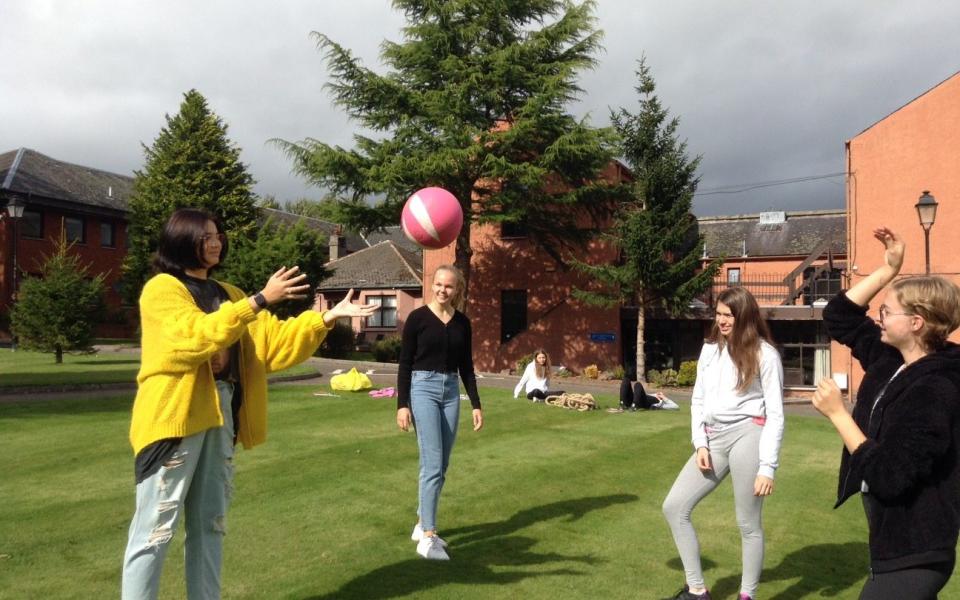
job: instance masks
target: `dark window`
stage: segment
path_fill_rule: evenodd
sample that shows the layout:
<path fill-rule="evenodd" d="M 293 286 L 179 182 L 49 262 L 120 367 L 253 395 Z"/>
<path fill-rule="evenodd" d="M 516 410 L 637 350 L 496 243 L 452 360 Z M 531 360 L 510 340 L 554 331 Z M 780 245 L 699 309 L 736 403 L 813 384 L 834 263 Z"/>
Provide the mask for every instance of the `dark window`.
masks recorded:
<path fill-rule="evenodd" d="M 32 210 L 26 209 L 23 214 L 18 224 L 19 235 L 31 238 L 43 238 L 43 213 L 38 210 Z"/>
<path fill-rule="evenodd" d="M 527 290 L 501 290 L 501 342 L 507 342 L 527 328 Z"/>
<path fill-rule="evenodd" d="M 523 238 L 528 236 L 529 232 L 527 224 L 524 220 L 517 222 L 501 222 L 501 238 Z"/>
<path fill-rule="evenodd" d="M 727 286 L 734 286 L 739 285 L 740 281 L 740 268 L 727 268 Z"/>
<path fill-rule="evenodd" d="M 74 217 L 66 216 L 63 220 L 63 225 L 65 232 L 67 242 L 85 243 L 85 220 L 81 217 Z"/>
<path fill-rule="evenodd" d="M 841 270 L 836 268 L 825 270 L 819 273 L 816 277 L 812 277 L 816 270 L 816 267 L 808 267 L 804 272 L 804 282 L 807 284 L 804 291 L 803 302 L 806 305 L 811 305 L 818 300 L 825 301 L 830 299 L 841 291 L 843 282 Z"/>
<path fill-rule="evenodd" d="M 101 222 L 100 225 L 100 245 L 104 247 L 115 247 L 115 227 L 113 223 Z"/>
<path fill-rule="evenodd" d="M 396 296 L 368 296 L 366 302 L 380 306 L 374 315 L 367 317 L 366 327 L 396 327 L 397 323 L 397 301 Z"/>
<path fill-rule="evenodd" d="M 822 321 L 790 321 L 772 320 L 768 323 L 781 356 L 785 386 L 815 386 L 822 378 L 831 376 L 830 341 Z"/>

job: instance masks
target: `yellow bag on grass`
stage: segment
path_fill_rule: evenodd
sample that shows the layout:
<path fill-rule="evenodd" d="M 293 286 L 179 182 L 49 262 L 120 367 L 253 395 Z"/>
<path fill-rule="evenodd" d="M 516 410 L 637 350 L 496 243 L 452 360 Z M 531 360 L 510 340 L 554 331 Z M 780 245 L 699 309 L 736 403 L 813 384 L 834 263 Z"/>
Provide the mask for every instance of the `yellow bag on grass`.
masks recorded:
<path fill-rule="evenodd" d="M 333 376 L 330 380 L 330 386 L 332 390 L 347 391 L 357 391 L 370 389 L 374 386 L 368 376 L 358 372 L 356 368 L 352 368 L 349 372 L 344 373 Z"/>

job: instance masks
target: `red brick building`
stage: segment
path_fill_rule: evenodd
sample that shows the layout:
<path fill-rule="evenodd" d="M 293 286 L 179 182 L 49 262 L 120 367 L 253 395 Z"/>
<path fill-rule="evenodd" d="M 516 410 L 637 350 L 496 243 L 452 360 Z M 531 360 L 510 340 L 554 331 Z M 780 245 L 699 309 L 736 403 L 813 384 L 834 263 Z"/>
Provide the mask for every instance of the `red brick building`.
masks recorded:
<path fill-rule="evenodd" d="M 126 333 L 126 327 L 120 323 L 120 297 L 116 288 L 126 247 L 127 201 L 132 191 L 132 177 L 56 160 L 30 149 L 22 148 L 0 154 L 0 209 L 3 215 L 0 227 L 0 312 L 6 315 L 17 285 L 25 274 L 39 274 L 43 257 L 52 253 L 61 235 L 74 244 L 72 250 L 90 269 L 91 274 L 104 273 L 107 287 L 106 299 L 113 316 L 98 328 L 98 336 L 116 336 Z M 17 219 L 12 219 L 6 208 L 11 202 L 23 204 L 23 215 Z M 14 258 L 17 272 L 14 276 Z"/>
<path fill-rule="evenodd" d="M 729 284 L 747 286 L 758 298 L 784 356 L 787 382 L 791 387 L 812 387 L 817 376 L 829 375 L 830 345 L 822 326 L 822 301 L 840 289 L 840 274 L 846 254 L 845 212 L 838 210 L 702 218 L 697 222 L 705 240 L 704 261 L 725 256 L 726 263 L 712 290 L 691 305 L 687 313 L 677 319 L 655 310 L 646 315 L 645 340 L 647 368 L 678 368 L 680 363 L 697 357 L 712 320 L 713 295 Z M 475 362 L 480 370 L 495 371 L 511 368 L 515 360 L 541 346 L 551 355 L 554 364 L 562 364 L 578 371 L 592 363 L 609 370 L 621 364 L 629 372 L 634 366 L 637 315 L 635 307 L 604 309 L 580 304 L 571 298 L 571 288 L 590 284 L 582 275 L 561 266 L 524 236 L 511 235 L 495 225 L 473 226 L 471 230 L 472 268 L 468 310 L 474 325 Z M 424 254 L 424 298 L 430 298 L 429 286 L 437 265 L 453 261 L 453 246 Z M 611 248 L 595 242 L 583 254 L 596 262 L 612 259 Z"/>
<path fill-rule="evenodd" d="M 915 207 L 923 191 L 929 190 L 939 204 L 935 222 L 929 232 L 931 272 L 960 282 L 960 166 L 960 72 L 950 77 L 851 138 L 846 144 L 848 180 L 847 197 L 849 268 L 846 275 L 851 284 L 871 273 L 883 261 L 879 246 L 872 236 L 872 229 L 882 225 L 888 226 L 904 236 L 908 251 L 901 275 L 908 276 L 926 273 L 924 233 Z M 859 366 L 846 352 L 834 354 L 833 371 L 850 374 L 852 387 L 856 388 L 862 376 Z M 871 307 L 874 315 L 883 298 L 878 298 Z M 951 340 L 960 341 L 960 337 L 955 333 Z"/>

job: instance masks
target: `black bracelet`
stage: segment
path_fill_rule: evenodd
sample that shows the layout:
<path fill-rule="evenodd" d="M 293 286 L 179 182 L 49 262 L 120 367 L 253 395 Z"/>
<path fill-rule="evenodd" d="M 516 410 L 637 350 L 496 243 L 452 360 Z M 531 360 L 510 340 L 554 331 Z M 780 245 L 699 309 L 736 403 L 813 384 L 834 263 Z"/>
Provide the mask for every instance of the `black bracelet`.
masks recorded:
<path fill-rule="evenodd" d="M 255 302 L 260 309 L 267 309 L 268 303 L 266 299 L 262 293 L 258 292 L 253 298 Z"/>

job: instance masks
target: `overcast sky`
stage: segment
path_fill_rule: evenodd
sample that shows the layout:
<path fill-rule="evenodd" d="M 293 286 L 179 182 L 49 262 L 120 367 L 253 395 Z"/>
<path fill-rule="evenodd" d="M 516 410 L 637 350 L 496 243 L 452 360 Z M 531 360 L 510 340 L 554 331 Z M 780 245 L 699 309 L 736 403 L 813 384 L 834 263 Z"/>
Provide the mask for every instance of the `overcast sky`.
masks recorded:
<path fill-rule="evenodd" d="M 597 26 L 606 33 L 597 69 L 582 74 L 583 97 L 570 111 L 606 126 L 610 107 L 636 108 L 634 68 L 643 53 L 657 81 L 659 98 L 678 117 L 692 154 L 702 154 L 700 194 L 694 203 L 697 215 L 738 214 L 769 210 L 800 210 L 843 207 L 843 176 L 731 193 L 712 193 L 779 181 L 840 173 L 844 170 L 844 142 L 960 69 L 960 3 L 951 1 L 839 0 L 833 1 L 597 0 Z M 255 191 L 285 200 L 322 195 L 290 172 L 290 162 L 268 140 L 313 138 L 350 147 L 353 127 L 322 88 L 329 74 L 309 32 L 324 32 L 379 70 L 378 49 L 384 39 L 399 41 L 403 18 L 384 0 L 238 2 L 234 0 L 172 0 L 146 2 L 123 0 L 2 0 L 0 39 L 4 83 L 0 97 L 0 152 L 27 147 L 61 160 L 125 174 L 143 166 L 142 143 L 150 145 L 189 88 L 199 89 L 226 124 L 257 184 Z"/>

